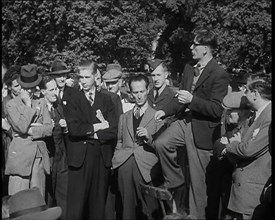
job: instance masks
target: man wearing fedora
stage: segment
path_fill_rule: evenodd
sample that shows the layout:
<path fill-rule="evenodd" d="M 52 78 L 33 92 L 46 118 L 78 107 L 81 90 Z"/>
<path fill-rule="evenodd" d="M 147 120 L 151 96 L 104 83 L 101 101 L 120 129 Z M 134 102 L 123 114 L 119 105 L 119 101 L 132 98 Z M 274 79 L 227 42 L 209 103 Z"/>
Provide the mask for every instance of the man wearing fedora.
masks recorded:
<path fill-rule="evenodd" d="M 120 65 L 115 63 L 113 64 L 109 64 L 107 65 L 105 74 L 103 76 L 103 80 L 105 84 L 108 91 L 116 94 L 120 96 L 123 112 L 124 113 L 129 110 L 133 108 L 134 104 L 134 102 L 131 102 L 127 94 L 121 91 L 122 83 L 123 83 L 122 76 L 122 69 Z"/>
<path fill-rule="evenodd" d="M 9 176 L 9 195 L 12 195 L 20 190 L 27 189 L 34 186 L 37 186 L 44 197 L 45 193 L 45 176 L 50 173 L 50 163 L 46 145 L 43 139 L 47 136 L 51 136 L 53 127 L 49 111 L 43 98 L 39 99 L 33 100 L 33 94 L 37 86 L 41 81 L 42 77 L 37 72 L 37 66 L 33 64 L 29 64 L 21 67 L 21 72 L 18 81 L 22 88 L 20 95 L 10 100 L 7 104 L 7 118 L 12 127 L 14 133 L 12 141 L 10 145 L 6 165 L 5 174 Z"/>

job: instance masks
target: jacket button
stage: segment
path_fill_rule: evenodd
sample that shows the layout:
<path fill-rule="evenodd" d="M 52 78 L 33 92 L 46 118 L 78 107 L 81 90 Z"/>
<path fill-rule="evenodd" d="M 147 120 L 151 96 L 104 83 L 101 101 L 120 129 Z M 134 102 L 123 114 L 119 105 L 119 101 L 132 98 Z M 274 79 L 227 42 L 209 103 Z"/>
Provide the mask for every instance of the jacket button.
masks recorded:
<path fill-rule="evenodd" d="M 242 168 L 239 170 L 243 171 L 245 169 Z"/>
<path fill-rule="evenodd" d="M 82 143 L 86 144 L 88 142 L 85 141 Z"/>
<path fill-rule="evenodd" d="M 240 186 L 242 184 L 239 183 L 236 185 Z"/>

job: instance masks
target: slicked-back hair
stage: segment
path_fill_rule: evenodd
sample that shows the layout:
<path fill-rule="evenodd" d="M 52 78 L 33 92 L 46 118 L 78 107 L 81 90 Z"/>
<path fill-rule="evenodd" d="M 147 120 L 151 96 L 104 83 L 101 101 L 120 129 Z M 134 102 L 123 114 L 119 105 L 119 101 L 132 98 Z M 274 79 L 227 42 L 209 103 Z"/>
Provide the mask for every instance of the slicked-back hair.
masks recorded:
<path fill-rule="evenodd" d="M 8 87 L 11 87 L 13 81 L 19 78 L 20 76 L 20 74 L 21 66 L 17 65 L 14 65 L 10 67 L 7 71 L 4 76 L 3 81 Z"/>
<path fill-rule="evenodd" d="M 272 95 L 271 92 L 271 83 L 263 79 L 259 78 L 257 79 L 252 80 L 247 84 L 247 88 L 251 91 L 258 91 L 258 92 L 264 100 L 265 99 L 271 100 Z"/>
<path fill-rule="evenodd" d="M 51 81 L 55 79 L 51 76 L 49 75 L 44 75 L 42 78 L 42 79 L 39 85 L 40 89 L 47 89 L 47 88 L 46 84 Z"/>
<path fill-rule="evenodd" d="M 211 49 L 214 50 L 217 48 L 217 39 L 216 34 L 213 30 L 206 28 L 202 28 L 204 29 L 196 29 L 194 32 L 196 39 L 200 44 L 210 46 Z"/>
<path fill-rule="evenodd" d="M 97 72 L 97 63 L 95 61 L 91 60 L 84 60 L 80 62 L 77 69 L 78 69 L 78 74 L 80 70 L 91 70 L 91 72 L 94 76 Z"/>
<path fill-rule="evenodd" d="M 146 85 L 146 89 L 148 89 L 149 85 L 149 80 L 147 76 L 143 74 L 140 73 L 140 74 L 135 75 L 129 79 L 129 82 L 128 82 L 130 90 L 132 91 L 132 82 L 136 82 L 145 81 Z"/>

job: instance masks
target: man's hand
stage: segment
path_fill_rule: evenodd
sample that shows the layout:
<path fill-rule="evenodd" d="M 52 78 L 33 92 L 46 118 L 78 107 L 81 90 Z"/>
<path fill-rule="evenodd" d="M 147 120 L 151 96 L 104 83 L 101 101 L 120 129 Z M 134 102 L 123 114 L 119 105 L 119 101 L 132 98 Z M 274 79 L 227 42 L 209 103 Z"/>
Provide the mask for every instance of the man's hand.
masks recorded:
<path fill-rule="evenodd" d="M 65 119 L 60 119 L 59 121 L 59 125 L 64 128 L 67 127 L 67 123 L 66 123 Z"/>
<path fill-rule="evenodd" d="M 236 141 L 238 142 L 241 142 L 241 135 L 239 131 L 238 133 L 234 134 L 234 136 L 228 140 L 231 142 Z"/>
<path fill-rule="evenodd" d="M 70 78 L 68 79 L 66 79 L 66 85 L 70 87 L 73 87 L 74 83 L 74 79 Z"/>
<path fill-rule="evenodd" d="M 179 102 L 183 104 L 187 104 L 191 102 L 193 98 L 193 95 L 189 92 L 186 90 L 181 90 L 177 91 L 177 93 L 179 95 L 177 95 Z"/>
<path fill-rule="evenodd" d="M 105 120 L 106 121 L 104 121 L 100 123 L 93 124 L 94 132 L 95 133 L 100 130 L 103 130 L 109 128 L 109 122 Z"/>
<path fill-rule="evenodd" d="M 7 119 L 6 118 L 2 118 L 2 129 L 6 131 L 8 131 L 11 127 Z"/>
<path fill-rule="evenodd" d="M 156 112 L 154 118 L 155 116 L 155 120 L 160 121 L 162 117 L 166 116 L 165 115 L 165 112 L 162 110 L 160 110 Z"/>
<path fill-rule="evenodd" d="M 25 105 L 29 106 L 30 108 L 31 106 L 31 99 L 29 94 L 26 90 L 22 89 L 21 88 L 21 92 L 20 96 L 21 94 L 21 99 Z"/>
<path fill-rule="evenodd" d="M 143 127 L 138 127 L 136 133 L 136 137 L 138 145 L 139 144 L 141 144 L 148 141 L 149 137 L 149 135 L 147 129 Z"/>
<path fill-rule="evenodd" d="M 221 137 L 220 141 L 222 144 L 226 144 L 225 145 L 229 143 L 228 138 L 226 137 Z"/>

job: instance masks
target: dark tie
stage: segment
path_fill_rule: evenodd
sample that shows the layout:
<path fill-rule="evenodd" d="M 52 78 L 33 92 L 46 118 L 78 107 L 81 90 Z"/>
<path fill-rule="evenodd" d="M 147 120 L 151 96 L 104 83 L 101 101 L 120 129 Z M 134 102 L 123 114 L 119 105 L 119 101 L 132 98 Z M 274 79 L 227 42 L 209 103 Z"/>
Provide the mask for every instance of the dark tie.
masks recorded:
<path fill-rule="evenodd" d="M 50 112 L 51 118 L 54 119 L 55 117 L 54 107 L 52 106 L 51 105 Z"/>
<path fill-rule="evenodd" d="M 135 118 L 138 119 L 140 118 L 140 107 L 137 107 L 134 114 Z"/>
<path fill-rule="evenodd" d="M 256 113 L 254 111 L 250 119 L 249 120 L 248 126 L 250 127 L 253 123 L 254 122 L 256 117 Z"/>
<path fill-rule="evenodd" d="M 156 91 L 155 98 L 154 97 L 155 101 L 156 101 L 159 95 L 159 91 L 158 90 L 154 90 Z"/>
<path fill-rule="evenodd" d="M 199 76 L 200 72 L 200 69 L 201 65 L 199 64 L 198 63 L 194 69 L 194 74 L 196 77 Z"/>

